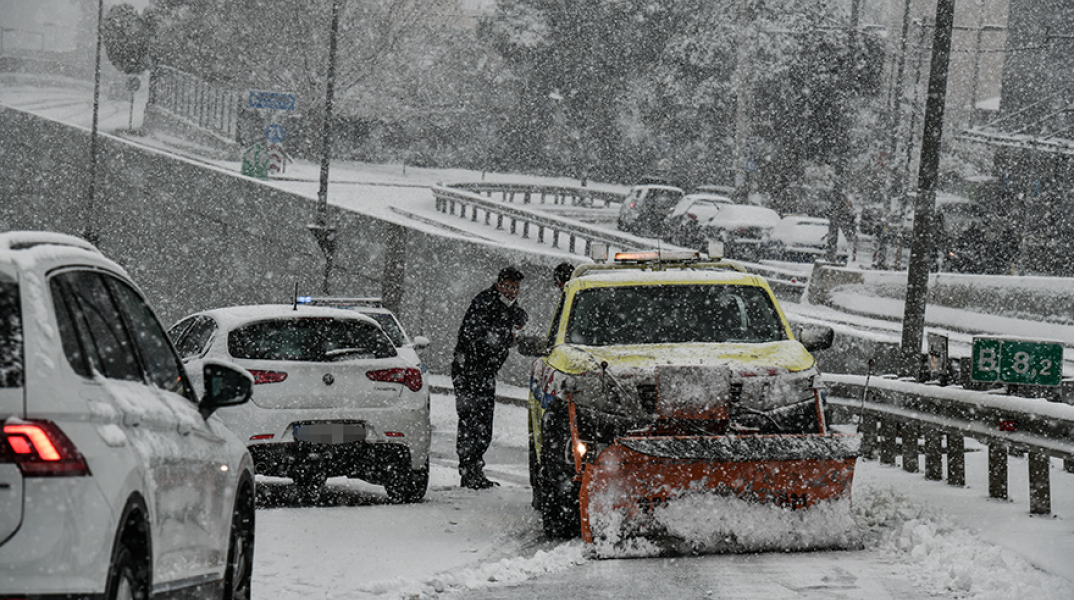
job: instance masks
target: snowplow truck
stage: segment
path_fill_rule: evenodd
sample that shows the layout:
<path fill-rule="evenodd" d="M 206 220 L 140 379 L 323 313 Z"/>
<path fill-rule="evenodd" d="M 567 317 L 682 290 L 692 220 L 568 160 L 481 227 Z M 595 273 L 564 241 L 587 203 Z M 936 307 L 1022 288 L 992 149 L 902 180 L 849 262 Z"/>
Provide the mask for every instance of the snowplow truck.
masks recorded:
<path fill-rule="evenodd" d="M 834 332 L 825 326 L 798 329 L 797 339 L 767 282 L 733 261 L 709 259 L 696 253 L 618 254 L 614 261 L 581 265 L 565 286 L 547 336 L 529 336 L 520 341 L 519 350 L 533 357 L 529 402 L 529 461 L 533 500 L 549 538 L 580 536 L 607 555 L 650 555 L 655 547 L 658 552 L 739 551 L 768 548 L 790 549 L 845 545 L 845 536 L 814 538 L 796 518 L 817 510 L 825 514 L 818 529 L 829 530 L 849 520 L 849 509 L 833 512 L 832 505 L 848 506 L 858 447 L 857 437 L 830 432 L 816 362 L 810 351 L 830 347 Z M 784 523 L 783 533 L 770 530 L 775 520 Z M 743 516 L 760 510 L 755 524 Z M 768 540 L 758 545 L 752 536 Z"/>

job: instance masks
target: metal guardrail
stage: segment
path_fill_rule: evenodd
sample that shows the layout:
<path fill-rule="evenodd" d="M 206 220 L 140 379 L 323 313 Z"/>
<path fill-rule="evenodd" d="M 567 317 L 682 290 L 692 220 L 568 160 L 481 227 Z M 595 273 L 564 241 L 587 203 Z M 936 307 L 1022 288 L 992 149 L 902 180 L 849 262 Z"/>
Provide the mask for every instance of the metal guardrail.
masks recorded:
<path fill-rule="evenodd" d="M 569 253 L 587 255 L 593 242 L 604 243 L 610 247 L 628 250 L 652 250 L 665 245 L 650 239 L 622 234 L 616 234 L 574 220 L 553 216 L 541 211 L 524 208 L 525 201 L 521 205 L 494 199 L 466 189 L 464 183 L 451 186 L 437 185 L 432 188 L 438 211 L 452 216 L 457 212 L 460 219 L 469 217 L 473 221 L 478 221 L 479 214 L 483 213 L 485 224 L 501 230 L 508 228 L 511 234 L 530 239 L 532 230 L 536 230 L 536 242 L 543 243 L 550 237 L 550 247 L 560 248 L 560 239 L 566 237 Z M 505 189 L 516 186 L 511 184 L 487 184 L 489 190 Z M 542 186 L 518 186 L 519 191 L 524 188 L 529 189 L 531 194 Z"/>
<path fill-rule="evenodd" d="M 467 183 L 446 184 L 445 187 L 463 190 L 491 197 L 495 194 L 500 194 L 500 199 L 507 203 L 536 204 L 550 204 L 597 208 L 609 208 L 620 205 L 624 197 L 622 193 L 597 190 L 582 186 L 562 186 L 526 184 L 474 182 L 476 183 Z"/>
<path fill-rule="evenodd" d="M 988 446 L 988 485 L 990 498 L 1008 498 L 1008 458 L 1011 453 L 1028 453 L 1029 505 L 1031 515 L 1051 514 L 1050 457 L 1062 458 L 1067 472 L 1074 472 L 1074 407 L 1042 400 L 990 394 L 983 392 L 872 377 L 866 387 L 866 377 L 851 375 L 825 375 L 829 393 L 828 402 L 836 409 L 860 416 L 859 431 L 862 435 L 862 456 L 873 457 L 878 453 L 881 464 L 894 465 L 899 454 L 902 458 L 902 468 L 909 472 L 919 472 L 919 456 L 924 455 L 924 473 L 927 480 L 943 480 L 943 455 L 947 456 L 947 483 L 954 486 L 965 486 L 965 438 L 974 439 Z"/>

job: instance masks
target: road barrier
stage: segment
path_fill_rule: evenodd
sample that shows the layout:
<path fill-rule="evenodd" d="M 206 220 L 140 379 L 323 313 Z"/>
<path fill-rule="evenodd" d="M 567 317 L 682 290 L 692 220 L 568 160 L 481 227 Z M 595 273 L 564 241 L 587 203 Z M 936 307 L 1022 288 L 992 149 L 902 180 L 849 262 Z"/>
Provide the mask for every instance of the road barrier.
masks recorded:
<path fill-rule="evenodd" d="M 526 208 L 528 202 L 514 203 L 511 199 L 521 192 L 524 199 L 527 193 L 531 201 L 535 194 L 542 198 L 556 198 L 555 193 L 539 193 L 540 186 L 522 186 L 515 184 L 456 184 L 451 186 L 439 185 L 432 187 L 437 209 L 443 213 L 477 221 L 482 212 L 485 224 L 524 238 L 529 238 L 535 229 L 537 243 L 550 243 L 551 248 L 560 248 L 561 238 L 567 238 L 567 250 L 572 253 L 585 255 L 589 253 L 591 244 L 595 242 L 607 244 L 611 248 L 626 250 L 653 250 L 665 245 L 656 240 L 615 233 L 574 220 L 547 214 L 543 211 Z M 502 189 L 501 193 L 505 200 L 496 200 L 489 197 L 494 189 Z M 469 190 L 481 186 L 489 196 Z M 550 187 L 546 190 L 569 189 Z M 557 196 L 563 200 L 567 196 Z"/>
<path fill-rule="evenodd" d="M 499 194 L 502 201 L 510 203 L 533 204 L 543 204 L 566 205 L 593 208 L 614 208 L 620 206 L 625 195 L 617 192 L 597 190 L 583 186 L 561 186 L 528 184 L 474 182 L 476 183 L 464 183 L 448 184 L 444 187 L 463 190 L 491 197 L 495 194 Z"/>
<path fill-rule="evenodd" d="M 1028 454 L 1029 508 L 1033 515 L 1049 515 L 1051 510 L 1050 457 L 1062 458 L 1067 472 L 1074 472 L 1074 406 L 1049 402 L 1045 400 L 998 395 L 952 387 L 941 387 L 905 381 L 853 375 L 825 375 L 829 403 L 841 417 L 856 416 L 862 439 L 862 456 L 872 458 L 878 455 L 882 464 L 894 465 L 899 454 L 902 458 L 902 468 L 908 472 L 919 472 L 920 456 L 924 456 L 924 476 L 930 480 L 943 480 L 944 454 L 947 458 L 947 483 L 954 486 L 965 486 L 965 438 L 974 439 L 988 446 L 988 488 L 990 497 L 1000 499 L 1008 498 L 1008 459 L 1011 454 Z"/>

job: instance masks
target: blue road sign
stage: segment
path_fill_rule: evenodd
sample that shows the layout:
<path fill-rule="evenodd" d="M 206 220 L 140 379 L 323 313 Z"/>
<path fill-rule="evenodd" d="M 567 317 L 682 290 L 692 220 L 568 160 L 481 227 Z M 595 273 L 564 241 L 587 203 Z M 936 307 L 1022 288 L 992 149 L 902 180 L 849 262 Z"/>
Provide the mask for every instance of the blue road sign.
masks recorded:
<path fill-rule="evenodd" d="M 292 93 L 282 92 L 256 91 L 250 90 L 248 97 L 248 103 L 250 108 L 290 111 L 295 110 L 296 102 L 296 95 Z"/>
<path fill-rule="evenodd" d="M 266 130 L 266 139 L 269 144 L 279 144 L 283 142 L 285 138 L 285 131 L 283 126 L 278 124 L 270 124 Z"/>

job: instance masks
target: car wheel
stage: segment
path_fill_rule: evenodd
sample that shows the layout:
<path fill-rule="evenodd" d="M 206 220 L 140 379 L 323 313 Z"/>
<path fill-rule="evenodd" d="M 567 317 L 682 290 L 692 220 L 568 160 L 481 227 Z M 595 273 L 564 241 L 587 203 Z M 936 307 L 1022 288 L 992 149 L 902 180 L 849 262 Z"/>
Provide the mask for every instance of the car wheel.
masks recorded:
<path fill-rule="evenodd" d="M 115 554 L 110 570 L 106 593 L 107 600 L 144 600 L 148 598 L 148 574 L 144 565 L 135 559 L 133 554 L 126 544 L 121 544 Z"/>
<path fill-rule="evenodd" d="M 550 411 L 542 428 L 543 440 L 540 456 L 540 466 L 538 470 L 540 498 L 539 506 L 544 532 L 551 539 L 569 539 L 580 535 L 580 513 L 579 502 L 580 484 L 573 480 L 573 465 L 566 463 L 566 449 L 569 442 L 569 424 L 564 417 L 558 417 Z"/>
<path fill-rule="evenodd" d="M 323 468 L 308 465 L 299 468 L 292 472 L 291 476 L 295 484 L 307 488 L 316 489 L 324 486 L 327 480 L 327 474 Z"/>
<path fill-rule="evenodd" d="M 244 483 L 241 487 L 233 510 L 225 582 L 225 593 L 224 600 L 249 600 L 251 596 L 251 586 L 254 548 L 254 515 L 255 511 L 254 496 L 251 483 Z"/>
<path fill-rule="evenodd" d="M 390 500 L 395 503 L 413 503 L 420 502 L 427 492 L 429 476 L 429 466 L 427 460 L 423 469 L 414 470 L 410 468 L 409 459 L 400 464 L 388 477 L 385 486 L 385 490 Z"/>

